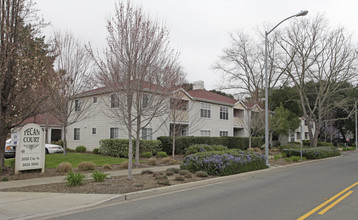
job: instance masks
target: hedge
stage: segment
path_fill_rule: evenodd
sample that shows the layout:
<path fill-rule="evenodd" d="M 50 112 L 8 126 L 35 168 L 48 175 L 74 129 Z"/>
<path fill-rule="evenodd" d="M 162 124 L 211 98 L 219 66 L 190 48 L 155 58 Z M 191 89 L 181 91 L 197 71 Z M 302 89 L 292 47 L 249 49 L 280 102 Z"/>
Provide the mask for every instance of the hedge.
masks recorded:
<path fill-rule="evenodd" d="M 307 158 L 308 159 L 319 159 L 329 157 L 338 156 L 340 155 L 340 151 L 337 148 L 333 147 L 314 147 L 312 148 L 304 148 L 302 151 L 302 156 Z M 283 149 L 283 153 L 285 153 L 287 157 L 296 156 L 300 156 L 300 149 L 294 148 L 290 148 L 288 149 Z"/>
<path fill-rule="evenodd" d="M 185 157 L 181 166 L 181 169 L 185 169 L 192 172 L 201 171 L 206 171 L 210 175 L 217 175 L 222 176 L 235 174 L 249 171 L 267 168 L 265 162 L 265 158 L 262 154 L 256 153 L 251 153 L 235 149 L 231 149 L 233 150 L 202 152 L 198 153 L 189 155 Z"/>
<path fill-rule="evenodd" d="M 100 141 L 100 153 L 106 155 L 117 157 L 128 157 L 128 150 L 129 140 L 127 139 L 105 139 Z M 141 140 L 140 143 L 140 152 L 152 152 L 150 153 L 155 154 L 160 151 L 161 151 L 160 145 L 160 141 L 156 140 Z M 135 153 L 135 147 L 136 142 L 137 141 L 133 140 L 133 156 Z"/>
<path fill-rule="evenodd" d="M 205 137 L 183 136 L 179 136 L 181 137 L 176 137 L 176 141 L 175 146 L 176 144 L 175 154 L 185 154 L 187 148 L 188 148 L 192 145 L 196 144 L 219 145 L 226 146 L 231 149 L 236 149 L 247 150 L 249 146 L 249 137 Z M 172 154 L 172 143 L 173 137 L 169 136 L 162 136 L 157 138 L 161 143 L 161 149 L 169 154 Z M 263 139 L 256 137 L 252 137 L 252 147 L 261 147 L 263 144 Z"/>
<path fill-rule="evenodd" d="M 185 155 L 188 155 L 201 152 L 214 151 L 222 151 L 227 150 L 229 149 L 225 146 L 221 145 L 211 145 L 201 144 L 197 144 L 195 145 L 191 145 L 188 149 L 187 147 Z"/>

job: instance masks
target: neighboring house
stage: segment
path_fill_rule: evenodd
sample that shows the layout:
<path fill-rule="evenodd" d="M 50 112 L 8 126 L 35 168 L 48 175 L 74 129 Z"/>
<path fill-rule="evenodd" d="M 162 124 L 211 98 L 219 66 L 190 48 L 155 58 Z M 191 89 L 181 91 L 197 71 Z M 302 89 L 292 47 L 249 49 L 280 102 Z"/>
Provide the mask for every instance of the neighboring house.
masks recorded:
<path fill-rule="evenodd" d="M 301 121 L 300 125 L 294 132 L 290 132 L 288 137 L 283 136 L 282 138 L 281 136 L 281 144 L 286 144 L 290 142 L 300 142 L 302 136 L 302 139 L 303 140 L 310 140 L 309 135 L 308 126 L 306 122 L 306 120 L 303 120 L 305 119 L 301 117 L 300 120 Z M 302 135 L 301 134 L 301 127 L 302 129 Z M 313 123 L 311 126 L 314 126 L 314 125 Z M 314 129 L 314 127 L 313 127 L 313 131 Z"/>
<path fill-rule="evenodd" d="M 32 117 L 30 117 L 23 121 L 18 127 L 13 129 L 11 133 L 16 133 L 18 128 L 22 127 L 22 126 L 30 123 L 34 123 L 39 125 L 46 131 L 46 135 L 45 142 L 49 143 L 63 139 L 62 129 L 61 128 L 61 124 L 52 114 L 48 113 L 43 113 Z"/>
<path fill-rule="evenodd" d="M 174 92 L 172 97 L 168 99 L 166 103 L 170 106 L 168 113 L 153 119 L 149 125 L 142 129 L 142 139 L 156 139 L 160 136 L 170 136 L 174 131 L 174 127 L 177 136 L 209 136 L 213 137 L 230 136 L 240 136 L 245 137 L 249 136 L 250 127 L 246 125 L 250 120 L 252 110 L 257 111 L 262 111 L 258 105 L 249 105 L 238 100 L 211 92 L 205 90 L 203 81 L 199 81 L 193 86 L 193 90 L 187 92 L 183 89 L 179 89 Z M 68 126 L 67 133 L 67 139 L 69 148 L 74 148 L 81 145 L 85 146 L 89 151 L 99 147 L 100 140 L 107 139 L 128 138 L 125 125 L 120 123 L 116 119 L 111 116 L 111 109 L 119 107 L 118 96 L 106 88 L 98 88 L 84 93 L 78 96 L 78 102 L 92 102 L 93 107 L 89 108 L 92 113 L 90 117 Z"/>

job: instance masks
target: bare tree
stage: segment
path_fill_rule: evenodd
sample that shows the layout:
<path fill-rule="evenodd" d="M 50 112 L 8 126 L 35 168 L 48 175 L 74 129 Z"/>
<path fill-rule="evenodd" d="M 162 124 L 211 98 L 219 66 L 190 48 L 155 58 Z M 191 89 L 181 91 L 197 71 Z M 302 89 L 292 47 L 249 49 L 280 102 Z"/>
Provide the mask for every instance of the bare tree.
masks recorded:
<path fill-rule="evenodd" d="M 357 78 L 356 72 L 357 66 L 357 48 L 351 42 L 351 37 L 347 35 L 342 27 L 333 29 L 329 28 L 328 23 L 322 16 L 318 16 L 312 19 L 297 20 L 285 31 L 277 41 L 284 53 L 283 57 L 280 61 L 282 70 L 285 69 L 285 73 L 289 77 L 300 96 L 300 100 L 305 119 L 308 123 L 310 141 L 311 146 L 316 146 L 321 126 L 327 116 L 334 108 L 347 106 L 348 102 L 348 98 L 343 98 L 334 102 L 329 102 L 330 98 L 340 93 L 345 93 L 347 87 L 343 85 L 347 82 L 356 82 Z"/>
<path fill-rule="evenodd" d="M 30 116 L 35 115 L 48 95 L 46 88 L 51 82 L 48 76 L 48 71 L 53 59 L 47 57 L 47 48 L 41 36 L 39 34 L 42 22 L 36 15 L 36 10 L 34 10 L 32 1 L 28 0 L 18 0 L 6 1 L 4 0 L 0 2 L 0 99 L 0 147 L 0 170 L 5 169 L 4 152 L 5 141 L 12 128 L 18 125 L 24 120 Z"/>
<path fill-rule="evenodd" d="M 140 138 L 140 130 L 145 127 L 156 117 L 162 117 L 166 109 L 165 100 L 168 100 L 170 93 L 176 85 L 175 83 L 180 77 L 180 68 L 177 62 L 177 54 L 169 48 L 168 32 L 165 28 L 145 15 L 141 8 L 134 8 L 129 1 L 127 4 L 121 3 L 116 4 L 115 16 L 108 21 L 107 27 L 108 33 L 107 44 L 108 46 L 104 53 L 104 59 L 97 58 L 91 50 L 92 57 L 94 58 L 98 68 L 98 78 L 101 84 L 107 87 L 112 92 L 111 99 L 112 105 L 110 110 L 112 118 L 124 125 L 129 140 L 128 157 L 128 178 L 132 178 L 133 134 L 136 133 L 136 139 Z M 137 145 L 136 158 L 139 158 L 139 145 Z"/>
<path fill-rule="evenodd" d="M 224 49 L 224 55 L 220 57 L 220 60 L 213 68 L 223 73 L 223 79 L 224 85 L 221 85 L 222 89 L 235 89 L 239 93 L 245 92 L 252 100 L 257 102 L 263 97 L 265 73 L 264 70 L 264 57 L 263 44 L 260 40 L 258 43 L 255 39 L 250 37 L 242 32 L 238 31 L 238 32 L 231 34 L 231 43 L 228 48 Z M 279 82 L 282 73 L 276 66 L 274 62 L 276 55 L 277 57 L 275 45 L 272 42 L 268 50 L 269 57 L 269 62 L 268 79 L 270 88 L 275 87 Z M 273 35 L 275 39 L 277 35 Z"/>
<path fill-rule="evenodd" d="M 63 33 L 58 32 L 55 33 L 53 42 L 56 59 L 54 65 L 53 80 L 55 81 L 55 85 L 52 89 L 51 97 L 48 102 L 49 108 L 54 116 L 61 122 L 63 135 L 64 150 L 64 154 L 66 154 L 67 145 L 66 130 L 68 126 L 89 117 L 90 115 L 91 100 L 84 98 L 75 98 L 88 87 L 90 76 L 91 59 L 84 46 L 80 41 L 76 40 L 74 36 L 69 32 Z"/>

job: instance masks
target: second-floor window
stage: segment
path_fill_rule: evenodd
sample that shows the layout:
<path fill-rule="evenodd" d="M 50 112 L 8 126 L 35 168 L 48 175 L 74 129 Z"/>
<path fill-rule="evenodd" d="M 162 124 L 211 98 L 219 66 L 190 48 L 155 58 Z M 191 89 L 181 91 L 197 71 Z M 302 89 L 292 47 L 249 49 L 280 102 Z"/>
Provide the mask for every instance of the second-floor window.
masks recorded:
<path fill-rule="evenodd" d="M 119 95 L 117 94 L 111 94 L 111 108 L 118 108 L 119 106 Z"/>
<path fill-rule="evenodd" d="M 142 108 L 146 108 L 150 107 L 150 94 L 143 94 L 142 99 Z"/>
<path fill-rule="evenodd" d="M 81 105 L 80 100 L 76 99 L 75 102 L 75 110 L 76 112 L 81 111 Z"/>
<path fill-rule="evenodd" d="M 201 103 L 200 116 L 200 117 L 205 118 L 211 118 L 211 104 L 205 103 Z"/>
<path fill-rule="evenodd" d="M 220 119 L 227 120 L 228 120 L 228 107 L 224 106 L 220 106 Z"/>
<path fill-rule="evenodd" d="M 92 135 L 96 135 L 96 128 L 92 128 Z"/>
<path fill-rule="evenodd" d="M 187 111 L 188 109 L 188 103 L 190 103 L 186 100 L 184 100 L 172 98 L 170 100 L 170 109 L 172 110 L 176 109 L 174 110 L 180 110 Z"/>
<path fill-rule="evenodd" d="M 93 97 L 93 103 L 97 103 L 97 97 Z"/>

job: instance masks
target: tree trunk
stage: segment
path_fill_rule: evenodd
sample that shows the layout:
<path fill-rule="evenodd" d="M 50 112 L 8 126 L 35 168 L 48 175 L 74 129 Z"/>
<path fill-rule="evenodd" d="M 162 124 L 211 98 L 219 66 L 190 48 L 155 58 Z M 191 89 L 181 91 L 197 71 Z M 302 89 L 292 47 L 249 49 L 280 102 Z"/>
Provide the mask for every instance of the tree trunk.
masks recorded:
<path fill-rule="evenodd" d="M 141 118 L 142 117 L 138 116 L 137 121 L 137 126 L 136 131 L 137 129 L 136 136 L 136 140 L 135 157 L 135 167 L 139 167 L 140 163 L 139 161 L 140 147 L 140 130 L 141 122 Z"/>
<path fill-rule="evenodd" d="M 67 135 L 66 133 L 67 125 L 65 122 L 62 127 L 63 131 L 63 143 L 64 153 L 62 154 L 66 155 L 67 153 Z"/>
<path fill-rule="evenodd" d="M 5 120 L 0 120 L 0 153 L 0 174 L 2 170 L 6 170 L 5 161 L 5 156 L 4 158 L 5 150 L 6 140 L 8 133 L 7 129 L 5 127 Z"/>
<path fill-rule="evenodd" d="M 172 146 L 172 157 L 174 158 L 175 157 L 175 153 L 176 141 L 175 143 L 176 137 L 176 129 L 175 122 L 174 120 L 173 129 L 173 133 L 172 137 L 173 135 Z"/>

